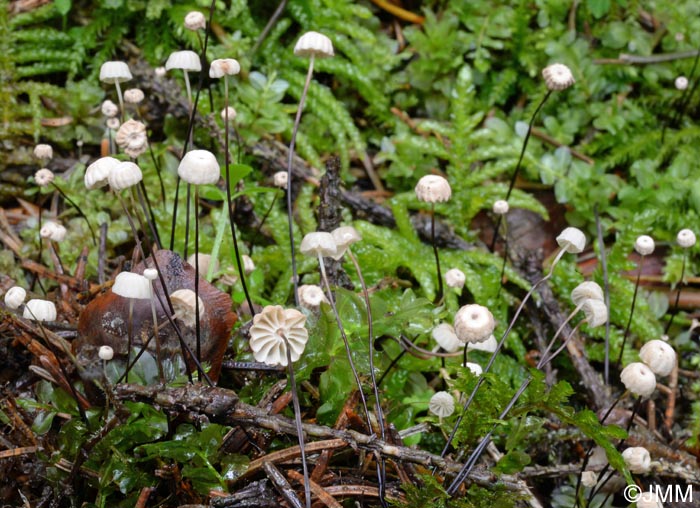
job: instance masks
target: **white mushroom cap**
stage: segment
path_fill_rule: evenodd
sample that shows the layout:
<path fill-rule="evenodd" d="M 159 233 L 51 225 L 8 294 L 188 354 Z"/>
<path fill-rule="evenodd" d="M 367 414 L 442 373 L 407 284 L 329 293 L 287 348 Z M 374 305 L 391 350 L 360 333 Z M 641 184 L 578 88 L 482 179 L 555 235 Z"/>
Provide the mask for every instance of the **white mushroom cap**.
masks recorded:
<path fill-rule="evenodd" d="M 199 272 L 203 274 L 207 274 L 209 270 L 209 267 L 212 262 L 212 256 L 208 254 L 202 253 L 198 253 Z M 187 261 L 191 266 L 195 267 L 195 254 L 193 254 L 188 257 Z M 214 266 L 213 267 L 213 272 L 215 273 L 219 271 L 219 263 L 217 259 L 213 259 Z"/>
<path fill-rule="evenodd" d="M 54 179 L 54 173 L 50 170 L 46 168 L 42 168 L 37 171 L 34 176 L 35 181 L 38 186 L 43 187 L 49 185 Z"/>
<path fill-rule="evenodd" d="M 474 376 L 480 376 L 483 372 L 483 370 L 481 366 L 475 363 L 471 362 L 467 362 L 464 366 L 469 369 Z"/>
<path fill-rule="evenodd" d="M 205 307 L 201 297 L 196 297 L 195 292 L 189 289 L 179 289 L 170 294 L 170 299 L 176 315 L 186 326 L 191 327 L 196 326 L 196 313 L 195 302 L 196 300 L 201 320 L 205 311 Z"/>
<path fill-rule="evenodd" d="M 273 184 L 277 187 L 287 189 L 288 183 L 288 173 L 285 171 L 279 171 L 274 174 L 273 179 Z"/>
<path fill-rule="evenodd" d="M 432 337 L 442 349 L 449 353 L 453 353 L 463 348 L 464 347 L 464 343 L 458 339 L 453 327 L 447 323 L 442 323 L 433 328 L 431 335 Z"/>
<path fill-rule="evenodd" d="M 123 97 L 125 102 L 133 104 L 137 104 L 143 101 L 145 97 L 144 93 L 141 89 L 137 88 L 132 88 L 124 91 Z"/>
<path fill-rule="evenodd" d="M 415 188 L 415 192 L 418 200 L 429 203 L 444 202 L 448 201 L 451 196 L 451 188 L 448 181 L 444 178 L 438 175 L 426 175 L 419 180 Z"/>
<path fill-rule="evenodd" d="M 582 306 L 582 310 L 585 315 L 585 320 L 590 328 L 601 326 L 608 321 L 608 311 L 607 307 L 603 301 L 589 298 L 583 301 Z"/>
<path fill-rule="evenodd" d="M 230 58 L 224 59 L 216 59 L 211 62 L 209 73 L 210 78 L 220 78 L 226 75 L 237 75 L 240 71 L 240 65 L 237 60 Z"/>
<path fill-rule="evenodd" d="M 34 156 L 39 159 L 51 159 L 53 156 L 53 151 L 51 145 L 47 144 L 37 144 L 34 149 Z"/>
<path fill-rule="evenodd" d="M 677 242 L 681 248 L 689 248 L 694 246 L 696 242 L 696 236 L 692 230 L 688 229 L 682 229 L 677 235 Z"/>
<path fill-rule="evenodd" d="M 641 493 L 637 499 L 636 504 L 636 508 L 663 508 L 663 505 L 659 499 L 658 493 L 649 491 L 646 491 Z"/>
<path fill-rule="evenodd" d="M 493 213 L 497 214 L 498 215 L 504 215 L 508 213 L 509 211 L 509 203 L 505 200 L 498 200 L 494 202 L 492 209 Z"/>
<path fill-rule="evenodd" d="M 40 237 L 48 239 L 55 242 L 62 242 L 65 238 L 67 231 L 65 227 L 55 222 L 49 221 L 44 224 L 40 230 Z"/>
<path fill-rule="evenodd" d="M 154 69 L 154 73 L 156 77 L 161 78 L 165 76 L 167 72 L 166 68 L 163 66 L 159 66 Z"/>
<path fill-rule="evenodd" d="M 607 455 L 604 448 L 597 446 L 593 448 L 593 449 L 589 457 L 588 466 L 594 469 L 601 469 L 607 465 L 608 463 Z"/>
<path fill-rule="evenodd" d="M 326 36 L 320 33 L 313 31 L 309 31 L 302 35 L 297 42 L 294 48 L 294 54 L 297 56 L 308 57 L 313 56 L 317 58 L 330 57 L 334 56 L 334 50 L 331 40 Z"/>
<path fill-rule="evenodd" d="M 449 393 L 444 391 L 434 393 L 429 402 L 429 411 L 440 418 L 449 417 L 454 413 L 455 405 L 453 396 Z"/>
<path fill-rule="evenodd" d="M 555 63 L 544 68 L 542 74 L 546 85 L 549 90 L 558 91 L 563 90 L 573 85 L 575 81 L 572 72 L 566 65 Z"/>
<path fill-rule="evenodd" d="M 674 80 L 674 84 L 675 88 L 682 91 L 687 89 L 689 82 L 688 78 L 684 76 L 679 76 Z"/>
<path fill-rule="evenodd" d="M 261 312 L 255 315 L 250 331 L 250 345 L 256 360 L 271 365 L 278 365 L 287 366 L 287 343 L 289 343 L 291 362 L 298 360 L 303 352 L 308 339 L 308 332 L 305 326 L 306 316 L 295 309 L 284 309 L 280 306 L 265 306 Z"/>
<path fill-rule="evenodd" d="M 571 294 L 571 299 L 576 306 L 583 303 L 584 300 L 589 299 L 604 301 L 604 296 L 603 291 L 599 285 L 592 281 L 585 281 L 575 287 Z"/>
<path fill-rule="evenodd" d="M 102 157 L 91 164 L 87 167 L 84 178 L 84 182 L 87 189 L 93 189 L 101 187 L 108 184 L 109 175 L 114 168 L 121 162 L 117 159 L 112 157 Z"/>
<path fill-rule="evenodd" d="M 641 255 L 644 256 L 652 254 L 655 248 L 655 242 L 650 236 L 646 235 L 640 235 L 636 240 L 634 246 L 635 251 Z"/>
<path fill-rule="evenodd" d="M 121 124 L 119 118 L 117 117 L 107 118 L 106 125 L 107 127 L 112 130 L 117 130 Z"/>
<path fill-rule="evenodd" d="M 111 289 L 113 293 L 124 298 L 143 299 L 152 299 L 152 294 L 151 283 L 145 276 L 131 272 L 121 272 L 116 277 L 113 285 Z"/>
<path fill-rule="evenodd" d="M 622 456 L 629 470 L 636 474 L 642 474 L 646 473 L 650 470 L 651 462 L 650 454 L 646 448 L 642 447 L 631 447 L 626 449 L 622 452 Z"/>
<path fill-rule="evenodd" d="M 241 260 L 243 264 L 244 274 L 248 275 L 256 269 L 255 264 L 250 256 L 244 254 L 244 255 L 241 256 Z"/>
<path fill-rule="evenodd" d="M 190 72 L 197 72 L 201 71 L 201 64 L 199 56 L 195 52 L 188 50 L 184 50 L 182 51 L 177 51 L 170 54 L 165 65 L 166 70 L 179 69 Z"/>
<path fill-rule="evenodd" d="M 120 126 L 115 137 L 115 142 L 129 157 L 136 158 L 145 152 L 148 143 L 146 130 L 146 126 L 142 122 L 130 119 Z"/>
<path fill-rule="evenodd" d="M 321 287 L 314 285 L 302 285 L 298 287 L 299 303 L 301 306 L 310 310 L 317 310 L 323 302 L 329 303 Z"/>
<path fill-rule="evenodd" d="M 127 64 L 121 61 L 109 61 L 102 64 L 99 77 L 100 81 L 113 84 L 119 82 L 119 83 L 131 80 L 132 79 L 132 75 Z"/>
<path fill-rule="evenodd" d="M 158 270 L 154 268 L 146 268 L 148 269 L 144 269 L 143 275 L 147 280 L 152 281 L 157 279 L 158 277 Z"/>
<path fill-rule="evenodd" d="M 337 247 L 334 239 L 331 233 L 325 232 L 313 232 L 305 235 L 300 246 L 300 250 L 304 255 L 313 256 L 321 255 L 323 257 L 332 257 L 336 255 L 337 251 Z"/>
<path fill-rule="evenodd" d="M 31 299 L 26 304 L 23 313 L 23 318 L 38 321 L 55 321 L 57 317 L 57 311 L 54 303 L 50 301 L 39 299 Z"/>
<path fill-rule="evenodd" d="M 352 226 L 341 226 L 332 231 L 331 233 L 336 244 L 337 252 L 333 259 L 338 260 L 342 258 L 349 246 L 362 240 L 360 233 Z"/>
<path fill-rule="evenodd" d="M 640 350 L 639 355 L 643 363 L 647 365 L 655 375 L 663 377 L 668 376 L 673 370 L 676 364 L 676 354 L 672 346 L 661 340 L 652 340 L 643 345 Z"/>
<path fill-rule="evenodd" d="M 113 191 L 118 192 L 124 189 L 131 187 L 141 181 L 143 177 L 141 170 L 135 163 L 126 161 L 128 162 L 120 162 L 112 168 L 108 175 L 108 183 Z"/>
<path fill-rule="evenodd" d="M 460 270 L 456 268 L 452 268 L 445 273 L 445 279 L 447 286 L 457 289 L 462 289 L 464 286 L 466 281 L 466 277 L 464 273 Z"/>
<path fill-rule="evenodd" d="M 493 333 L 495 326 L 495 320 L 488 308 L 477 304 L 470 304 L 460 308 L 456 314 L 454 320 L 454 328 L 457 336 L 463 343 L 474 342 L 482 342 L 487 340 Z"/>
<path fill-rule="evenodd" d="M 226 116 L 228 110 L 228 122 L 233 122 L 236 118 L 237 114 L 236 110 L 233 107 L 229 106 L 226 108 L 222 109 L 221 113 L 221 117 L 224 122 L 226 122 Z"/>
<path fill-rule="evenodd" d="M 13 286 L 6 292 L 4 296 L 4 300 L 6 307 L 12 310 L 15 310 L 20 307 L 26 298 L 26 290 L 19 286 Z"/>
<path fill-rule="evenodd" d="M 112 347 L 104 345 L 99 348 L 98 352 L 98 356 L 101 360 L 105 361 L 109 361 L 113 359 L 114 355 L 114 351 Z"/>
<path fill-rule="evenodd" d="M 206 28 L 206 19 L 203 13 L 196 11 L 191 11 L 185 16 L 184 21 L 184 25 L 186 29 L 194 31 Z"/>
<path fill-rule="evenodd" d="M 585 248 L 586 240 L 584 233 L 576 227 L 566 227 L 556 239 L 558 245 L 563 248 L 566 252 L 574 254 L 582 252 Z"/>
<path fill-rule="evenodd" d="M 656 388 L 656 379 L 654 374 L 644 363 L 635 362 L 630 364 L 622 370 L 620 377 L 621 381 L 630 392 L 643 398 L 651 396 L 654 392 Z"/>
<path fill-rule="evenodd" d="M 498 342 L 492 333 L 487 340 L 481 342 L 471 343 L 467 343 L 467 351 L 477 350 L 482 351 L 489 353 L 495 352 L 498 346 Z"/>
<path fill-rule="evenodd" d="M 220 174 L 220 167 L 214 154 L 206 150 L 191 150 L 185 154 L 180 163 L 178 169 L 178 174 L 183 181 L 195 185 L 214 184 L 219 180 Z"/>
<path fill-rule="evenodd" d="M 102 102 L 101 111 L 103 115 L 109 118 L 112 118 L 117 116 L 119 112 L 119 107 L 111 100 L 108 99 Z"/>
<path fill-rule="evenodd" d="M 593 471 L 583 471 L 581 478 L 581 482 L 583 486 L 589 488 L 593 487 L 597 484 L 598 478 L 598 474 Z"/>

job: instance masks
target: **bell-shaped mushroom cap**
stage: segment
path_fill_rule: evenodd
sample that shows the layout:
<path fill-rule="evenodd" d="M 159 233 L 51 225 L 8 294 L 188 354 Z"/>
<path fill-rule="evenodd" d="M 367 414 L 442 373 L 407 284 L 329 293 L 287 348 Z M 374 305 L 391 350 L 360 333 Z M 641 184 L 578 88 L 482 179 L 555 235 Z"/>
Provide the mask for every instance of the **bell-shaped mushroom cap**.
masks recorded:
<path fill-rule="evenodd" d="M 121 272 L 116 277 L 112 288 L 112 292 L 118 295 L 126 298 L 141 299 L 150 299 L 152 296 L 152 290 L 150 281 L 142 275 L 130 272 Z"/>
<path fill-rule="evenodd" d="M 110 186 L 113 191 L 117 192 L 127 188 L 131 187 L 141 181 L 143 177 L 141 170 L 135 163 L 126 161 L 128 162 L 121 162 L 113 167 L 108 176 L 108 181 Z"/>
<path fill-rule="evenodd" d="M 197 72 L 201 71 L 201 64 L 199 56 L 195 52 L 187 50 L 177 51 L 170 54 L 165 65 L 166 70 L 179 69 L 186 71 L 192 71 Z"/>
<path fill-rule="evenodd" d="M 454 413 L 455 405 L 453 396 L 449 393 L 444 391 L 434 393 L 429 402 L 429 411 L 440 418 L 448 417 Z"/>
<path fill-rule="evenodd" d="M 576 254 L 582 252 L 585 247 L 586 239 L 584 233 L 580 230 L 574 227 L 566 227 L 556 239 L 559 246 L 569 253 Z"/>
<path fill-rule="evenodd" d="M 185 154 L 180 163 L 178 169 L 178 174 L 182 180 L 193 185 L 214 184 L 217 182 L 220 176 L 220 167 L 214 155 L 210 152 L 206 150 L 191 150 Z"/>
<path fill-rule="evenodd" d="M 124 82 L 132 79 L 132 75 L 127 64 L 121 61 L 109 61 L 102 64 L 99 77 L 102 82 L 111 83 L 111 84 Z"/>
<path fill-rule="evenodd" d="M 310 310 L 317 310 L 323 302 L 329 303 L 321 287 L 314 285 L 302 285 L 298 287 L 299 300 L 300 306 L 301 306 Z"/>
<path fill-rule="evenodd" d="M 330 57 L 334 56 L 334 50 L 331 40 L 326 36 L 320 33 L 313 31 L 309 31 L 302 35 L 297 42 L 294 48 L 294 54 L 297 56 L 308 57 L 313 56 L 317 58 Z"/>
<path fill-rule="evenodd" d="M 677 233 L 677 242 L 680 247 L 684 248 L 689 248 L 694 246 L 696 242 L 696 236 L 692 230 L 688 229 L 683 229 Z"/>
<path fill-rule="evenodd" d="M 305 326 L 306 316 L 295 309 L 284 309 L 280 306 L 265 306 L 261 312 L 255 315 L 250 331 L 250 345 L 256 360 L 271 365 L 288 366 L 287 351 L 287 343 L 289 346 L 291 362 L 298 360 L 303 352 L 308 338 L 308 331 Z"/>
<path fill-rule="evenodd" d="M 146 279 L 150 281 L 156 280 L 158 277 L 158 270 L 154 268 L 148 268 L 144 269 L 143 274 Z"/>
<path fill-rule="evenodd" d="M 571 86 L 576 82 L 571 71 L 567 66 L 563 64 L 556 63 L 548 66 L 543 69 L 542 74 L 548 89 L 554 91 L 561 91 Z"/>
<path fill-rule="evenodd" d="M 608 320 L 608 311 L 607 307 L 603 301 L 590 298 L 582 301 L 582 311 L 584 312 L 586 321 L 589 327 L 593 328 L 604 325 Z"/>
<path fill-rule="evenodd" d="M 333 259 L 339 260 L 343 256 L 350 245 L 357 242 L 361 241 L 362 238 L 358 231 L 352 226 L 342 226 L 332 231 L 331 234 L 336 244 L 337 252 Z"/>
<path fill-rule="evenodd" d="M 33 152 L 35 157 L 39 159 L 51 159 L 53 156 L 53 150 L 51 145 L 47 144 L 37 144 L 35 147 Z"/>
<path fill-rule="evenodd" d="M 465 344 L 459 340 L 451 324 L 446 323 L 442 323 L 433 328 L 431 335 L 432 337 L 442 349 L 449 353 L 453 353 L 463 348 Z"/>
<path fill-rule="evenodd" d="M 599 285 L 592 281 L 584 281 L 571 291 L 571 299 L 576 306 L 583 303 L 587 299 L 593 299 L 601 301 L 604 301 L 604 296 L 603 291 Z"/>
<path fill-rule="evenodd" d="M 43 238 L 47 238 L 52 241 L 57 242 L 62 242 L 65 238 L 67 231 L 65 227 L 59 224 L 52 221 L 49 221 L 44 224 L 40 230 L 40 236 Z"/>
<path fill-rule="evenodd" d="M 238 61 L 230 58 L 224 59 L 217 59 L 213 61 L 210 66 L 209 74 L 210 78 L 220 78 L 226 75 L 237 75 L 240 71 L 240 65 Z"/>
<path fill-rule="evenodd" d="M 493 203 L 492 209 L 493 213 L 497 214 L 498 215 L 504 215 L 508 213 L 509 211 L 509 203 L 505 200 L 498 200 Z"/>
<path fill-rule="evenodd" d="M 453 288 L 457 289 L 461 289 L 464 287 L 466 280 L 466 275 L 460 270 L 456 268 L 452 268 L 445 273 L 445 279 L 447 286 Z"/>
<path fill-rule="evenodd" d="M 463 343 L 474 342 L 482 342 L 488 340 L 495 328 L 495 320 L 488 308 L 477 304 L 470 304 L 461 307 L 455 315 L 454 322 L 454 328 L 457 336 Z"/>
<path fill-rule="evenodd" d="M 631 447 L 626 449 L 622 452 L 622 456 L 628 468 L 632 473 L 639 474 L 643 474 L 649 472 L 651 465 L 651 460 L 649 452 L 645 447 Z"/>
<path fill-rule="evenodd" d="M 274 174 L 273 179 L 273 184 L 277 187 L 287 189 L 288 183 L 288 173 L 285 171 L 279 171 Z"/>
<path fill-rule="evenodd" d="M 103 186 L 109 184 L 109 175 L 114 167 L 121 163 L 118 159 L 111 157 L 102 157 L 91 164 L 87 167 L 84 178 L 84 182 L 87 189 L 95 189 Z"/>
<path fill-rule="evenodd" d="M 101 360 L 105 361 L 109 361 L 113 359 L 114 355 L 114 351 L 112 347 L 105 345 L 104 345 L 99 348 L 98 352 L 98 356 Z"/>
<path fill-rule="evenodd" d="M 336 255 L 337 251 L 337 247 L 334 239 L 331 233 L 325 232 L 313 232 L 305 235 L 300 246 L 300 250 L 304 255 L 313 256 L 318 256 L 319 254 L 323 257 L 332 257 Z"/>
<path fill-rule="evenodd" d="M 654 392 L 656 388 L 656 378 L 653 372 L 647 366 L 642 363 L 634 362 L 625 367 L 620 374 L 621 381 L 627 390 L 638 396 L 643 398 L 651 396 Z"/>
<path fill-rule="evenodd" d="M 195 292 L 189 289 L 181 289 L 171 293 L 170 298 L 175 312 L 180 320 L 184 322 L 187 326 L 192 327 L 196 326 Z M 201 297 L 197 297 L 196 299 L 199 310 L 200 318 L 202 321 L 204 315 L 205 307 Z"/>
<path fill-rule="evenodd" d="M 437 175 L 426 175 L 419 180 L 415 188 L 416 197 L 421 201 L 430 203 L 445 202 L 449 200 L 451 196 L 451 188 L 449 183 L 444 177 Z"/>
<path fill-rule="evenodd" d="M 41 187 L 47 186 L 53 181 L 55 176 L 53 172 L 46 168 L 41 168 L 34 174 L 34 178 L 37 185 Z"/>
<path fill-rule="evenodd" d="M 655 244 L 654 239 L 647 235 L 641 235 L 635 240 L 634 248 L 640 255 L 644 256 L 652 254 L 655 248 Z"/>
<path fill-rule="evenodd" d="M 14 310 L 18 308 L 23 303 L 26 298 L 26 290 L 19 286 L 13 286 L 5 293 L 4 297 L 4 301 L 7 308 Z"/>
<path fill-rule="evenodd" d="M 498 342 L 492 333 L 485 341 L 472 343 L 473 342 L 467 343 L 467 351 L 477 350 L 489 353 L 495 352 L 498 346 Z"/>
<path fill-rule="evenodd" d="M 676 354 L 672 346 L 661 340 L 652 340 L 643 345 L 639 353 L 641 360 L 657 375 L 663 377 L 667 376 L 672 372 L 676 364 Z"/>
<path fill-rule="evenodd" d="M 38 321 L 55 321 L 57 316 L 56 308 L 54 303 L 50 301 L 39 299 L 31 299 L 26 304 L 23 313 L 23 318 Z"/>

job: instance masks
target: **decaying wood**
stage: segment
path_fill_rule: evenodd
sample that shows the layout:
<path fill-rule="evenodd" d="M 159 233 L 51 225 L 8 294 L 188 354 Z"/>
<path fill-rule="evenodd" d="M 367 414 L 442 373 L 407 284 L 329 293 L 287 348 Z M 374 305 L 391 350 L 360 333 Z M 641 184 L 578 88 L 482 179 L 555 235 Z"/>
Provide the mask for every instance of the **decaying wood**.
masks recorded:
<path fill-rule="evenodd" d="M 289 504 L 293 508 L 304 508 L 302 501 L 297 497 L 296 493 L 284 476 L 271 462 L 265 462 L 261 465 L 268 477 L 277 490 Z"/>

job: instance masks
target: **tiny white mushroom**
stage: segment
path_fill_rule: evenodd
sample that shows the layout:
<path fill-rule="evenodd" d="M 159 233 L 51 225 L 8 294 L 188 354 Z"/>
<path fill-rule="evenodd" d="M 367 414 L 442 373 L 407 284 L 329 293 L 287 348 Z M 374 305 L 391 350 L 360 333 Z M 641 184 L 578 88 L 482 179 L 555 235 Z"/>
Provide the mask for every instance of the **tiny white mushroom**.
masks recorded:
<path fill-rule="evenodd" d="M 463 348 L 464 347 L 464 343 L 458 339 L 453 327 L 448 323 L 442 323 L 433 328 L 431 335 L 432 337 L 443 350 L 449 353 L 453 353 Z"/>
<path fill-rule="evenodd" d="M 114 356 L 114 352 L 113 348 L 109 346 L 104 345 L 99 348 L 98 355 L 99 358 L 104 361 L 108 361 L 112 360 Z"/>
<path fill-rule="evenodd" d="M 84 182 L 87 189 L 93 189 L 101 187 L 108 184 L 109 174 L 120 162 L 118 159 L 111 157 L 102 157 L 91 164 L 87 167 L 84 178 Z"/>
<path fill-rule="evenodd" d="M 604 301 L 604 296 L 602 288 L 596 283 L 592 281 L 585 281 L 580 284 L 572 291 L 571 296 L 573 303 L 577 306 L 583 303 L 587 299 L 592 299 L 602 301 Z"/>
<path fill-rule="evenodd" d="M 127 89 L 124 93 L 124 99 L 127 103 L 134 104 L 138 104 L 142 102 L 145 97 L 144 93 L 141 89 L 137 88 Z"/>
<path fill-rule="evenodd" d="M 504 215 L 508 213 L 509 211 L 509 205 L 507 201 L 503 200 L 497 200 L 493 205 L 492 209 L 493 213 L 494 213 L 498 215 Z"/>
<path fill-rule="evenodd" d="M 286 171 L 279 171 L 274 174 L 273 179 L 273 184 L 277 187 L 284 189 L 287 189 L 288 181 L 288 175 Z"/>
<path fill-rule="evenodd" d="M 340 260 L 348 249 L 353 244 L 362 240 L 362 238 L 358 231 L 353 226 L 341 226 L 331 232 L 333 238 L 336 244 L 337 252 L 333 259 Z"/>
<path fill-rule="evenodd" d="M 547 88 L 552 91 L 561 91 L 573 85 L 575 81 L 571 70 L 564 64 L 555 63 L 548 66 L 543 69 L 542 74 Z"/>
<path fill-rule="evenodd" d="M 288 345 L 292 363 L 300 358 L 308 340 L 308 331 L 305 326 L 306 316 L 295 309 L 284 309 L 280 306 L 265 306 L 261 312 L 255 315 L 250 331 L 250 345 L 256 360 L 271 365 L 288 366 L 287 351 Z"/>
<path fill-rule="evenodd" d="M 26 290 L 19 286 L 13 286 L 6 292 L 4 296 L 4 300 L 6 307 L 12 310 L 18 309 L 24 302 L 26 298 Z"/>
<path fill-rule="evenodd" d="M 647 235 L 640 235 L 636 240 L 634 246 L 635 251 L 642 256 L 646 256 L 652 254 L 655 248 L 655 244 L 653 239 Z"/>
<path fill-rule="evenodd" d="M 688 229 L 682 229 L 677 235 L 677 242 L 679 246 L 685 249 L 690 248 L 694 246 L 696 242 L 696 236 L 692 230 Z"/>
<path fill-rule="evenodd" d="M 626 449 L 622 452 L 622 456 L 629 470 L 636 474 L 643 474 L 648 472 L 651 467 L 651 460 L 650 455 L 647 449 L 643 447 L 631 447 Z"/>
<path fill-rule="evenodd" d="M 589 488 L 593 487 L 597 484 L 598 478 L 598 474 L 593 471 L 583 471 L 581 478 L 581 482 L 583 486 Z"/>
<path fill-rule="evenodd" d="M 448 201 L 451 196 L 451 188 L 448 181 L 445 178 L 438 175 L 426 175 L 419 180 L 415 188 L 416 197 L 421 201 L 430 203 L 443 202 Z"/>
<path fill-rule="evenodd" d="M 54 178 L 54 173 L 50 170 L 46 168 L 42 168 L 37 171 L 34 176 L 35 181 L 38 186 L 43 187 L 48 185 L 53 182 Z"/>
<path fill-rule="evenodd" d="M 643 345 L 640 350 L 639 355 L 643 363 L 647 365 L 655 375 L 663 377 L 668 376 L 673 370 L 676 364 L 676 354 L 673 348 L 666 342 L 659 340 L 652 340 Z"/>
<path fill-rule="evenodd" d="M 471 362 L 467 362 L 464 366 L 469 369 L 472 374 L 477 377 L 480 376 L 483 372 L 483 370 L 481 366 L 475 363 Z"/>
<path fill-rule="evenodd" d="M 683 76 L 678 76 L 674 81 L 674 85 L 676 89 L 682 91 L 687 89 L 689 84 L 689 81 L 687 77 Z"/>
<path fill-rule="evenodd" d="M 601 326 L 608 321 L 608 311 L 607 307 L 603 301 L 590 298 L 583 301 L 581 306 L 585 316 L 585 320 L 589 327 L 594 328 Z"/>
<path fill-rule="evenodd" d="M 176 317 L 182 321 L 188 327 L 196 327 L 196 317 L 195 300 L 199 312 L 200 318 L 203 316 L 206 309 L 201 297 L 196 297 L 194 291 L 187 289 L 179 289 L 170 294 L 170 298 Z"/>
<path fill-rule="evenodd" d="M 152 291 L 150 282 L 145 276 L 131 272 L 121 272 L 116 277 L 111 289 L 113 293 L 124 298 L 139 299 L 151 299 L 152 295 Z"/>
<path fill-rule="evenodd" d="M 644 363 L 634 362 L 625 367 L 620 374 L 620 378 L 627 390 L 636 395 L 643 398 L 651 396 L 654 392 L 656 388 L 656 379 L 654 374 Z"/>
<path fill-rule="evenodd" d="M 462 289 L 464 286 L 466 281 L 466 277 L 464 273 L 460 270 L 456 268 L 452 268 L 445 273 L 445 279 L 447 286 L 453 288 L 458 289 Z"/>
<path fill-rule="evenodd" d="M 142 172 L 138 165 L 132 162 L 124 161 L 126 162 L 120 162 L 112 168 L 108 175 L 108 182 L 112 191 L 117 192 L 126 189 L 135 185 L 141 181 L 143 177 Z"/>
<path fill-rule="evenodd" d="M 443 391 L 434 393 L 429 402 L 429 411 L 440 418 L 449 417 L 454 413 L 455 405 L 453 396 L 447 392 Z"/>
<path fill-rule="evenodd" d="M 303 34 L 298 40 L 294 48 L 294 53 L 296 56 L 309 57 L 330 57 L 334 56 L 334 50 L 331 40 L 326 36 L 320 33 L 314 31 L 310 31 Z"/>
<path fill-rule="evenodd" d="M 224 59 L 217 59 L 211 62 L 209 73 L 210 78 L 214 78 L 217 79 L 229 75 L 237 75 L 240 71 L 240 65 L 237 60 L 230 58 Z"/>
<path fill-rule="evenodd" d="M 304 255 L 326 257 L 332 257 L 336 255 L 337 251 L 337 247 L 334 239 L 331 233 L 325 232 L 313 232 L 305 235 L 300 246 L 300 250 Z"/>
<path fill-rule="evenodd" d="M 111 100 L 108 99 L 102 102 L 101 109 L 102 114 L 108 118 L 112 118 L 117 116 L 119 112 L 119 107 Z"/>
<path fill-rule="evenodd" d="M 40 236 L 54 242 L 62 242 L 65 238 L 67 231 L 65 227 L 55 222 L 50 221 L 45 223 L 42 227 L 40 231 Z"/>
<path fill-rule="evenodd" d="M 53 156 L 53 150 L 50 144 L 37 144 L 34 149 L 33 153 L 36 158 L 42 160 L 50 160 Z"/>
<path fill-rule="evenodd" d="M 191 11 L 185 16 L 184 20 L 184 24 L 185 28 L 192 31 L 196 31 L 200 29 L 204 29 L 206 26 L 206 19 L 203 13 L 196 11 Z"/>
<path fill-rule="evenodd" d="M 464 305 L 459 309 L 454 318 L 454 328 L 457 336 L 463 343 L 474 342 L 482 342 L 488 340 L 495 328 L 495 321 L 491 312 L 486 307 L 476 304 Z"/>
<path fill-rule="evenodd" d="M 123 99 L 120 84 L 122 82 L 128 81 L 132 79 L 132 75 L 127 64 L 125 62 L 117 61 L 109 61 L 102 64 L 99 77 L 100 81 L 115 85 L 117 91 L 120 107 L 123 112 Z"/>
<path fill-rule="evenodd" d="M 56 320 L 57 316 L 56 306 L 53 302 L 41 299 L 31 299 L 26 304 L 23 313 L 23 318 L 38 321 L 48 321 L 52 322 Z"/>
<path fill-rule="evenodd" d="M 329 303 L 321 287 L 316 285 L 301 285 L 298 290 L 299 294 L 299 302 L 301 306 L 310 310 L 316 310 L 320 307 L 321 303 Z"/>
<path fill-rule="evenodd" d="M 220 174 L 220 167 L 214 154 L 206 150 L 191 150 L 185 154 L 180 163 L 178 169 L 178 174 L 182 180 L 190 184 L 197 185 L 214 184 L 219 180 Z"/>
<path fill-rule="evenodd" d="M 580 230 L 574 227 L 566 227 L 556 239 L 559 246 L 568 253 L 577 254 L 583 251 L 585 247 L 586 239 L 584 233 Z"/>

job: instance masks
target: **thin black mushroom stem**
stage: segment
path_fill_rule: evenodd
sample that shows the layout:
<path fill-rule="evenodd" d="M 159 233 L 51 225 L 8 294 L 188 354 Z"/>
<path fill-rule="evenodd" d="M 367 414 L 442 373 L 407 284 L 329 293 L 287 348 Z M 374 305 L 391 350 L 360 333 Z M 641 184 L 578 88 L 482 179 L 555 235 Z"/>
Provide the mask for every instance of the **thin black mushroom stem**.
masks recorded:
<path fill-rule="evenodd" d="M 591 327 L 602 326 L 608 319 L 608 313 L 607 308 L 603 302 L 598 300 L 587 299 L 582 306 L 586 316 L 582 321 L 578 323 L 556 351 L 548 355 L 555 342 L 559 331 L 555 335 L 542 355 L 536 367 L 540 371 L 546 364 L 551 362 L 566 346 L 582 324 L 586 323 Z M 467 477 L 490 442 L 497 425 L 496 423 L 476 447 L 446 491 L 449 495 L 454 495 Z M 530 374 L 524 381 L 498 417 L 498 420 L 504 420 L 534 378 Z"/>
<path fill-rule="evenodd" d="M 684 250 L 680 278 L 677 286 L 674 304 L 671 310 L 671 316 L 664 330 L 664 334 L 668 334 L 678 310 L 679 306 L 682 287 L 685 283 L 685 274 L 688 255 L 688 250 L 694 246 L 696 242 L 696 236 L 692 230 L 688 229 L 682 229 L 677 235 L 676 239 L 679 246 Z"/>
<path fill-rule="evenodd" d="M 555 239 L 560 247 L 551 265 L 549 272 L 534 284 L 527 293 L 516 310 L 513 317 L 503 335 L 499 341 L 486 366 L 483 370 L 484 374 L 488 373 L 493 365 L 497 356 L 514 326 L 526 303 L 539 286 L 551 278 L 556 266 L 565 253 L 577 254 L 583 251 L 586 242 L 585 235 L 578 228 L 568 227 Z M 482 375 L 478 380 L 471 393 L 465 401 L 463 405 L 462 411 L 456 421 L 452 431 L 441 453 L 442 458 L 446 455 L 448 451 L 465 414 L 483 383 L 485 378 Z"/>
<path fill-rule="evenodd" d="M 288 232 L 289 236 L 292 271 L 292 277 L 295 305 L 299 307 L 299 281 L 296 262 L 293 220 L 292 181 L 292 169 L 296 139 L 306 98 L 312 77 L 315 58 L 330 57 L 334 55 L 332 43 L 328 37 L 317 32 L 310 31 L 302 35 L 295 45 L 294 51 L 295 55 L 309 58 L 309 66 L 296 114 L 288 152 L 287 171 L 288 180 L 287 197 Z"/>

